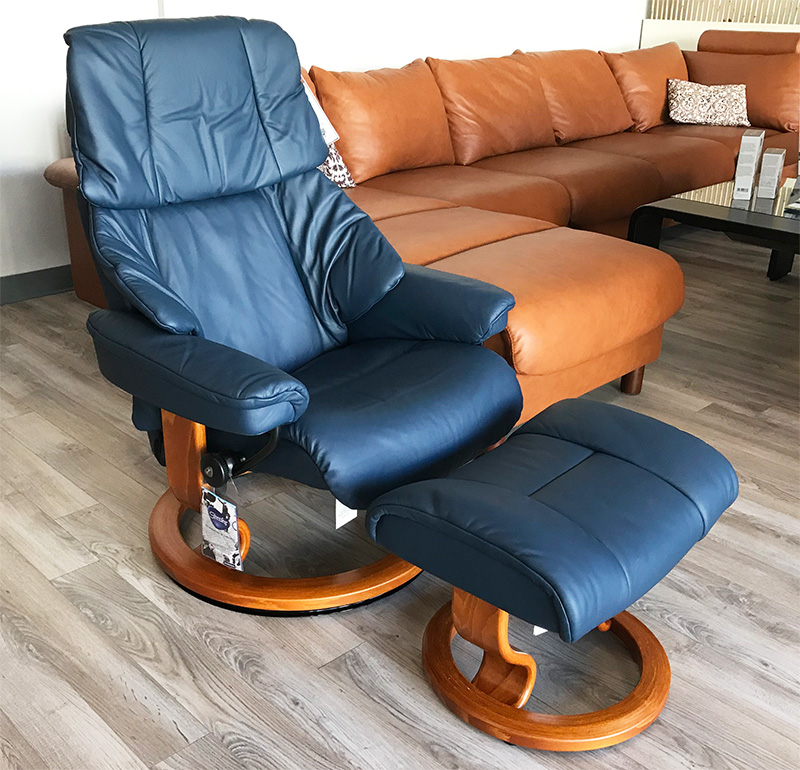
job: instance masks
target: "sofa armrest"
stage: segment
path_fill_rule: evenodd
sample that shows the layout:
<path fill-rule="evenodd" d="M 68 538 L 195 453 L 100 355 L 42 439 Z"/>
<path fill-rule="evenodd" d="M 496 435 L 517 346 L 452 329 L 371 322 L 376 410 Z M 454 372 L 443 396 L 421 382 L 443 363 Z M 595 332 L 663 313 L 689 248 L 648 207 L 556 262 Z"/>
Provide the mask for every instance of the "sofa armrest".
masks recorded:
<path fill-rule="evenodd" d="M 288 374 L 250 355 L 197 336 L 171 333 L 158 328 L 142 317 L 117 311 L 99 310 L 90 314 L 86 325 L 93 338 L 100 370 L 107 379 L 130 394 L 170 412 L 212 428 L 242 435 L 261 435 L 280 425 L 295 421 L 307 408 L 309 396 L 304 385 Z"/>
<path fill-rule="evenodd" d="M 414 265 L 405 265 L 405 273 L 400 282 L 366 313 L 348 326 L 350 342 L 354 342 L 366 339 L 389 338 L 456 341 L 471 344 L 480 344 L 506 327 L 508 313 L 514 306 L 514 297 L 509 292 L 487 283 L 463 276 Z"/>

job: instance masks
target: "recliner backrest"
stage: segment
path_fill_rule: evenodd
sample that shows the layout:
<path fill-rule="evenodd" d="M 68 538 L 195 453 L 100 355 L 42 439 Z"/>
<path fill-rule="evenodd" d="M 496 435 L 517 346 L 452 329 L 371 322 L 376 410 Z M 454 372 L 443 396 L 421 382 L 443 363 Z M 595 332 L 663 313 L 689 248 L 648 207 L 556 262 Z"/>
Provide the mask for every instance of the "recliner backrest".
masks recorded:
<path fill-rule="evenodd" d="M 91 245 L 106 276 L 129 305 L 171 332 L 200 334 L 290 370 L 347 340 L 347 323 L 368 309 L 399 281 L 403 272 L 399 257 L 361 211 L 316 169 L 328 152 L 301 84 L 299 64 L 293 42 L 277 25 L 264 21 L 219 17 L 200 19 L 124 22 L 78 28 L 68 31 L 68 117 L 82 193 L 90 204 Z"/>

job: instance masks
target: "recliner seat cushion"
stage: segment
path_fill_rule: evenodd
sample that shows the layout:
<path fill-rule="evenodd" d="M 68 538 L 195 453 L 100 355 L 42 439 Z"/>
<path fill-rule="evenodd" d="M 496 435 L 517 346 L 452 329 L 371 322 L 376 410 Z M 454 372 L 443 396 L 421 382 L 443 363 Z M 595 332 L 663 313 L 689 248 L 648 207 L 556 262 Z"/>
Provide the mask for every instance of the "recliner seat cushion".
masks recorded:
<path fill-rule="evenodd" d="M 634 122 L 634 131 L 641 132 L 665 123 L 669 120 L 667 100 L 667 79 L 688 80 L 688 75 L 685 61 L 679 46 L 675 43 L 667 43 L 659 46 L 622 53 L 601 53 L 616 79 L 623 96 L 627 108 Z"/>
<path fill-rule="evenodd" d="M 452 584 L 524 620 L 559 633 L 563 640 L 571 643 L 634 603 L 670 572 L 695 543 L 704 537 L 723 511 L 736 499 L 739 484 L 730 463 L 717 451 L 695 437 L 646 416 L 606 404 L 573 399 L 555 404 L 519 428 L 503 445 L 450 474 L 447 478 L 413 484 L 392 491 L 374 501 L 367 514 L 367 529 L 378 543 Z"/>
<path fill-rule="evenodd" d="M 351 508 L 364 508 L 378 495 L 409 479 L 434 478 L 472 458 L 513 427 L 521 408 L 521 396 L 513 370 L 496 353 L 481 347 L 449 342 L 404 340 L 380 340 L 355 343 L 326 353 L 291 373 L 309 389 L 309 407 L 300 419 L 281 430 L 283 438 L 273 456 L 260 469 L 309 483 L 313 478 L 313 468 L 307 466 L 311 459 L 334 496 Z M 305 468 L 300 458 L 306 456 Z"/>
<path fill-rule="evenodd" d="M 363 186 L 394 192 L 438 198 L 465 206 L 530 217 L 562 225 L 566 224 L 570 217 L 570 196 L 564 186 L 546 176 L 522 175 L 514 173 L 499 173 L 486 168 L 452 165 L 402 171 L 370 179 Z"/>
<path fill-rule="evenodd" d="M 428 65 L 419 59 L 399 69 L 386 68 L 364 72 L 330 72 L 319 67 L 312 67 L 310 71 L 321 105 L 340 137 L 337 146 L 356 183 L 397 170 L 454 163 L 454 157 L 445 110 L 441 95 Z"/>
<path fill-rule="evenodd" d="M 683 275 L 676 261 L 663 252 L 608 236 L 562 228 L 556 228 L 520 236 L 468 250 L 430 264 L 433 268 L 490 282 L 515 294 L 516 305 L 509 313 L 507 329 L 511 359 L 516 370 L 522 374 L 543 375 L 567 369 L 598 357 L 657 329 L 681 307 L 683 300 Z"/>
<path fill-rule="evenodd" d="M 568 191 L 571 205 L 570 222 L 580 227 L 630 215 L 638 206 L 661 198 L 662 180 L 657 168 L 650 163 L 641 159 L 566 147 L 540 148 L 481 160 L 473 168 L 508 172 L 547 178 L 559 183 Z"/>
<path fill-rule="evenodd" d="M 427 60 L 442 94 L 447 115 L 456 163 L 467 165 L 485 157 L 537 147 L 555 145 L 555 138 L 546 99 L 537 72 L 530 59 L 518 55 L 474 60 L 446 60 L 431 58 Z"/>
<path fill-rule="evenodd" d="M 707 139 L 625 132 L 605 137 L 599 137 L 572 143 L 569 147 L 609 153 L 620 156 L 640 158 L 654 165 L 662 177 L 661 197 L 733 179 L 735 171 L 734 158 L 729 149 L 719 143 Z"/>
<path fill-rule="evenodd" d="M 515 52 L 516 56 L 529 57 L 535 63 L 547 101 L 557 142 L 561 144 L 586 138 L 611 134 L 628 129 L 633 123 L 613 74 L 599 53 L 587 50 L 564 50 L 532 53 Z"/>
<path fill-rule="evenodd" d="M 745 84 L 746 88 L 748 118 L 753 126 L 776 129 L 782 131 L 797 131 L 800 118 L 800 53 L 766 55 L 727 54 L 702 51 L 692 52 L 684 52 L 690 80 L 707 85 Z"/>

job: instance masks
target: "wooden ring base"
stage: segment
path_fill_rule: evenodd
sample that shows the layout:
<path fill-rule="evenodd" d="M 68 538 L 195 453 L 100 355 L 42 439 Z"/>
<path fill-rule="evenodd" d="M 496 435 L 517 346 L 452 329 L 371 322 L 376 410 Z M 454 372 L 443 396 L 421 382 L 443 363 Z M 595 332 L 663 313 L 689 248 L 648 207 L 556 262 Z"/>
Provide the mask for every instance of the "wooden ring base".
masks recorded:
<path fill-rule="evenodd" d="M 304 613 L 344 608 L 379 597 L 400 587 L 418 575 L 421 570 L 393 555 L 388 555 L 369 565 L 338 574 L 312 578 L 274 578 L 251 575 L 225 567 L 193 550 L 184 540 L 179 528 L 181 515 L 186 508 L 169 488 L 157 502 L 150 516 L 149 534 L 152 551 L 167 574 L 184 588 L 206 599 L 238 609 L 280 613 Z"/>
<path fill-rule="evenodd" d="M 641 679 L 630 694 L 612 706 L 595 712 L 573 715 L 553 715 L 526 711 L 502 701 L 488 694 L 464 677 L 453 660 L 451 643 L 456 631 L 453 618 L 452 603 L 448 603 L 435 614 L 426 628 L 423 644 L 423 660 L 431 685 L 445 705 L 467 723 L 501 740 L 525 747 L 555 751 L 580 751 L 601 748 L 622 742 L 641 732 L 655 720 L 665 705 L 670 685 L 670 667 L 666 653 L 654 634 L 640 621 L 627 612 L 622 612 L 610 621 L 610 631 L 623 642 L 639 665 Z"/>

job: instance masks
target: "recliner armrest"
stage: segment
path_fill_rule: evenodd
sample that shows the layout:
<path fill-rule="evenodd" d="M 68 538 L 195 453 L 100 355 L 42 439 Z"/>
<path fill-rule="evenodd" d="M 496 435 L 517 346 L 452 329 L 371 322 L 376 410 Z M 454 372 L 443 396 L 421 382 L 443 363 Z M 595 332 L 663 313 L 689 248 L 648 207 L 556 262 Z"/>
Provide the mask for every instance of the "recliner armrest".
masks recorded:
<path fill-rule="evenodd" d="M 510 293 L 493 285 L 474 279 L 425 267 L 406 264 L 404 278 L 367 312 L 349 325 L 349 338 L 351 342 L 367 339 L 386 338 L 446 340 L 479 345 L 506 327 L 508 312 L 514 307 L 515 299 Z"/>
<path fill-rule="evenodd" d="M 168 411 L 212 428 L 243 435 L 261 435 L 280 425 L 294 421 L 307 409 L 309 397 L 306 387 L 287 373 L 250 355 L 194 335 L 176 334 L 159 329 L 145 319 L 132 314 L 101 309 L 90 314 L 86 325 L 93 338 L 100 370 L 107 379 L 130 394 Z"/>

